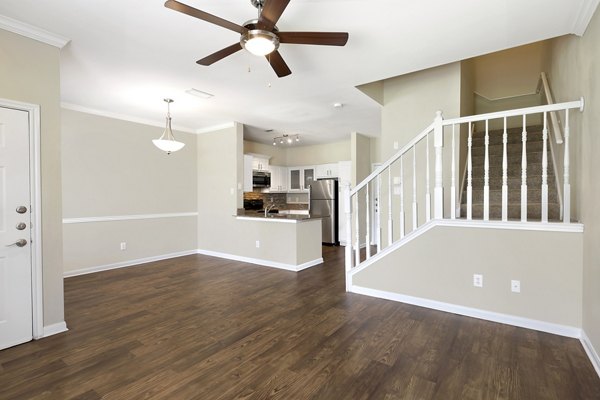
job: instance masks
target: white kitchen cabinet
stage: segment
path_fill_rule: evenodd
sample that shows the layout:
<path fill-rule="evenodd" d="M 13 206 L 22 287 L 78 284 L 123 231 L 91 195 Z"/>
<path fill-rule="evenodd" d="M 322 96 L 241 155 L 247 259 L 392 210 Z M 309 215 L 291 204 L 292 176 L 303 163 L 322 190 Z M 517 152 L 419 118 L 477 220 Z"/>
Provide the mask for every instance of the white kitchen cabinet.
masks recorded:
<path fill-rule="evenodd" d="M 288 167 L 288 173 L 289 191 L 300 191 L 307 190 L 309 185 L 315 180 L 315 168 L 312 166 L 305 166 L 301 167 Z"/>
<path fill-rule="evenodd" d="M 315 168 L 316 179 L 337 178 L 339 173 L 338 163 L 330 163 L 326 164 L 317 165 Z"/>
<path fill-rule="evenodd" d="M 250 155 L 244 155 L 244 170 L 243 174 L 244 178 L 244 192 L 249 192 L 253 191 L 253 157 Z"/>
<path fill-rule="evenodd" d="M 269 169 L 271 173 L 271 186 L 268 192 L 287 192 L 288 188 L 287 180 L 288 178 L 288 171 L 287 167 L 277 166 L 270 166 Z"/>
<path fill-rule="evenodd" d="M 252 168 L 253 170 L 264 171 L 268 171 L 269 169 L 269 158 L 270 157 L 257 154 L 248 154 L 253 157 L 252 164 Z"/>

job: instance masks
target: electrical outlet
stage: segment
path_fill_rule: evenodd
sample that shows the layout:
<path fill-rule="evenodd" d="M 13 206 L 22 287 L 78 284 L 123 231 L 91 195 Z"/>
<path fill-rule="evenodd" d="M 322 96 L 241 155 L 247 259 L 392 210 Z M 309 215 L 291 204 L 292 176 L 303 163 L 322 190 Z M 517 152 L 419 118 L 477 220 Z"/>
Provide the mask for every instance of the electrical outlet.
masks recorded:
<path fill-rule="evenodd" d="M 394 150 L 398 150 L 399 148 L 399 143 L 398 141 L 394 141 L 393 146 Z"/>
<path fill-rule="evenodd" d="M 521 290 L 520 285 L 520 281 L 518 280 L 511 280 L 511 291 L 516 293 L 520 293 Z"/>
<path fill-rule="evenodd" d="M 122 250 L 122 251 L 127 249 L 127 243 L 125 242 L 121 242 L 120 245 L 120 250 Z"/>
<path fill-rule="evenodd" d="M 235 194 L 235 189 L 234 188 L 230 188 L 230 194 L 233 195 Z"/>
<path fill-rule="evenodd" d="M 395 176 L 394 178 L 393 176 L 393 184 L 396 185 L 400 185 L 401 181 L 399 176 Z"/>
<path fill-rule="evenodd" d="M 260 241 L 258 240 L 256 240 L 256 248 L 260 248 Z"/>
<path fill-rule="evenodd" d="M 479 274 L 474 274 L 473 277 L 473 286 L 478 287 L 483 287 L 483 275 Z"/>

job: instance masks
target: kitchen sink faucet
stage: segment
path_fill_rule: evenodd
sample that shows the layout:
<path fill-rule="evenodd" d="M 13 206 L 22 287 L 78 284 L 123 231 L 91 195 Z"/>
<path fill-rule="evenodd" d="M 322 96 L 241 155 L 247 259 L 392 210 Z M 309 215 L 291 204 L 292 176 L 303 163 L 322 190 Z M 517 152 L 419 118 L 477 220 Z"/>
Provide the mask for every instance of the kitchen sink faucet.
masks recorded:
<path fill-rule="evenodd" d="M 269 211 L 275 207 L 275 205 L 273 202 L 268 206 L 266 207 L 264 213 L 265 211 L 265 217 L 269 217 L 268 216 Z"/>

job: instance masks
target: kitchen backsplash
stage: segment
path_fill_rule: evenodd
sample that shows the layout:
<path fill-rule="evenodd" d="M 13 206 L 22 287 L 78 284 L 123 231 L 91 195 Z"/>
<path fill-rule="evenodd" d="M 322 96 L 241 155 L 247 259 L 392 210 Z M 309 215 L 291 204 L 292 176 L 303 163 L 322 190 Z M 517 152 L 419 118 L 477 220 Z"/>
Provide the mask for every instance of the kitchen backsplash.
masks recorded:
<path fill-rule="evenodd" d="M 287 210 L 304 210 L 308 209 L 308 204 L 293 204 L 287 203 L 287 197 L 285 193 L 263 193 L 254 191 L 252 192 L 244 192 L 244 200 L 258 200 L 262 199 L 265 207 L 273 203 L 276 209 Z"/>

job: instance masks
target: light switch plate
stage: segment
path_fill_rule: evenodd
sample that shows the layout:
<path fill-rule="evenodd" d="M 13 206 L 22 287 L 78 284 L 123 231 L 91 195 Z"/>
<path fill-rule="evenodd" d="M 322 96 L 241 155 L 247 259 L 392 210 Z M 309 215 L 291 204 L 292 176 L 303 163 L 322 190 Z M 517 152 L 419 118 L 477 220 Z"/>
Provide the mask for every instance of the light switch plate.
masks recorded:
<path fill-rule="evenodd" d="M 518 280 L 511 280 L 511 291 L 516 293 L 520 293 L 521 290 L 520 285 L 520 281 Z"/>

